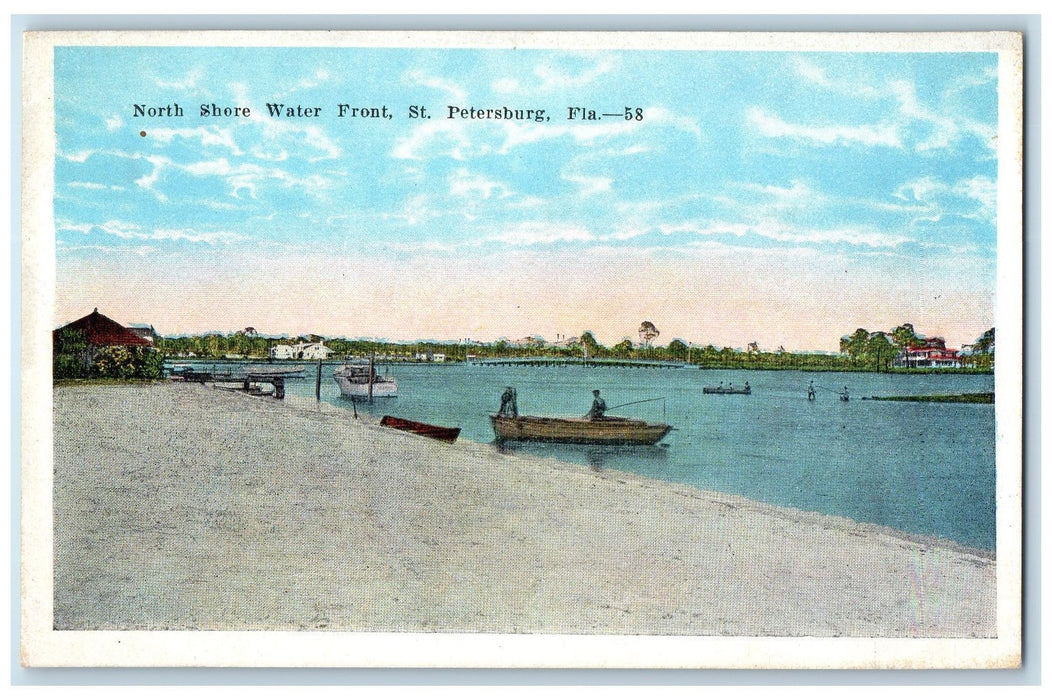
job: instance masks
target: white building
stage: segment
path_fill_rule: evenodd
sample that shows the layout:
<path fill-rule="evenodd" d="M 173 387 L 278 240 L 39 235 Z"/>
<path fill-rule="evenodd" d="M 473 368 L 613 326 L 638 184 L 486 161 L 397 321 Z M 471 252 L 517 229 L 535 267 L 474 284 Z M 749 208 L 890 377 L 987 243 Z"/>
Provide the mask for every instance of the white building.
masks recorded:
<path fill-rule="evenodd" d="M 297 359 L 309 360 L 328 359 L 333 350 L 325 346 L 323 342 L 318 343 L 298 343 L 294 345 L 279 344 L 271 348 L 269 352 L 269 357 L 276 360 Z"/>

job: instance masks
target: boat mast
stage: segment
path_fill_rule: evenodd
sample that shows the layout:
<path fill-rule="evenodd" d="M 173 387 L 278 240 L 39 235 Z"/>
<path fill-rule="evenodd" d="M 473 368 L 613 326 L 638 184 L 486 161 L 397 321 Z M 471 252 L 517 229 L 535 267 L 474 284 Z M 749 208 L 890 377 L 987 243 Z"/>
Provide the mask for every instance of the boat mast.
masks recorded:
<path fill-rule="evenodd" d="M 375 352 L 370 354 L 369 364 L 368 391 L 368 399 L 371 405 L 373 401 L 373 385 Z"/>

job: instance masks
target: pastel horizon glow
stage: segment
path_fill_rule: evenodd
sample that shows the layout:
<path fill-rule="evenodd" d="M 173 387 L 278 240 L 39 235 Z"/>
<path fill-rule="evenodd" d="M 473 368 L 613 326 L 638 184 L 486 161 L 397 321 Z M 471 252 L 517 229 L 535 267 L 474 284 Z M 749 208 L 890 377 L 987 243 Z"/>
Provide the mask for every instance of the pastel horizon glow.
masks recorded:
<path fill-rule="evenodd" d="M 829 351 L 858 327 L 887 331 L 904 322 L 955 347 L 971 343 L 994 324 L 997 232 L 997 53 L 892 53 L 368 48 L 60 47 L 55 50 L 55 223 L 57 275 L 55 327 L 98 309 L 121 323 L 151 323 L 163 336 L 254 328 L 262 334 L 386 339 L 396 341 L 576 336 L 587 330 L 611 346 L 649 320 L 660 330 L 659 345 L 678 339 L 698 345 Z M 449 119 L 449 106 L 546 110 L 549 121 Z M 613 113 L 640 106 L 644 119 L 567 120 L 569 106 Z M 319 117 L 293 119 L 269 116 L 266 103 L 322 107 Z M 337 104 L 387 108 L 393 119 L 338 118 Z M 184 117 L 135 117 L 132 105 L 166 106 L 178 102 Z M 199 107 L 249 106 L 251 117 L 200 117 Z M 426 106 L 431 119 L 408 119 L 411 105 Z"/>

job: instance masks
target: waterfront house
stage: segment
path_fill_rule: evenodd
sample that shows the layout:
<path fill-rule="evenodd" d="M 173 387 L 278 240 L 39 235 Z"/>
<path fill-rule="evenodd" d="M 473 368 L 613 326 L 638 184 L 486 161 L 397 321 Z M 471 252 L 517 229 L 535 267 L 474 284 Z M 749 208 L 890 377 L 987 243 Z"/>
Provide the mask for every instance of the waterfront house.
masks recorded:
<path fill-rule="evenodd" d="M 295 359 L 310 360 L 324 360 L 328 358 L 334 350 L 325 346 L 323 342 L 315 343 L 298 343 L 294 345 L 280 344 L 271 348 L 269 352 L 269 358 L 277 360 Z"/>
<path fill-rule="evenodd" d="M 431 362 L 442 363 L 446 362 L 447 358 L 446 353 L 416 353 L 414 356 L 415 361 L 422 362 Z"/>
<path fill-rule="evenodd" d="M 89 366 L 102 348 L 118 346 L 129 347 L 153 347 L 153 340 L 142 337 L 131 330 L 102 314 L 101 315 L 96 307 L 92 313 L 53 331 L 53 344 L 57 351 L 63 341 L 64 331 L 74 331 L 80 334 L 86 344 L 84 350 L 80 352 L 80 357 L 85 367 Z"/>
<path fill-rule="evenodd" d="M 905 368 L 959 368 L 963 366 L 960 350 L 947 348 L 944 339 L 939 337 L 925 339 L 919 339 L 921 344 L 907 347 L 898 354 L 893 362 L 893 366 Z"/>

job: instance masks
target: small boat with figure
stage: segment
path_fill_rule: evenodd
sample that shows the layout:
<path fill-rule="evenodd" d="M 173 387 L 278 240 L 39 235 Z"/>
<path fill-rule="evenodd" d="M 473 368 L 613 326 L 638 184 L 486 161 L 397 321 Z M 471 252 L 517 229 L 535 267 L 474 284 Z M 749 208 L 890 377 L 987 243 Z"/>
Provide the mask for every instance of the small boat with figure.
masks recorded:
<path fill-rule="evenodd" d="M 585 417 L 550 417 L 518 415 L 516 391 L 509 386 L 502 398 L 501 409 L 495 414 L 489 415 L 497 441 L 529 441 L 605 445 L 654 445 L 672 431 L 672 426 L 664 423 L 654 423 L 636 419 L 604 415 L 607 407 L 596 391 L 592 409 Z"/>
<path fill-rule="evenodd" d="M 397 396 L 398 386 L 396 379 L 388 374 L 378 375 L 371 361 L 368 365 L 350 364 L 335 370 L 333 376 L 343 396 L 354 398 L 380 398 Z"/>
<path fill-rule="evenodd" d="M 605 417 L 601 419 L 577 418 L 563 418 L 532 416 L 503 416 L 495 414 L 490 416 L 495 435 L 499 441 L 532 441 L 608 445 L 654 445 L 672 431 L 672 426 L 662 423 L 652 423 L 641 420 L 617 417 Z"/>
<path fill-rule="evenodd" d="M 751 387 L 747 381 L 744 386 L 737 388 L 732 385 L 725 386 L 721 384 L 718 386 L 707 386 L 703 388 L 703 393 L 706 394 L 729 395 L 751 395 Z"/>

